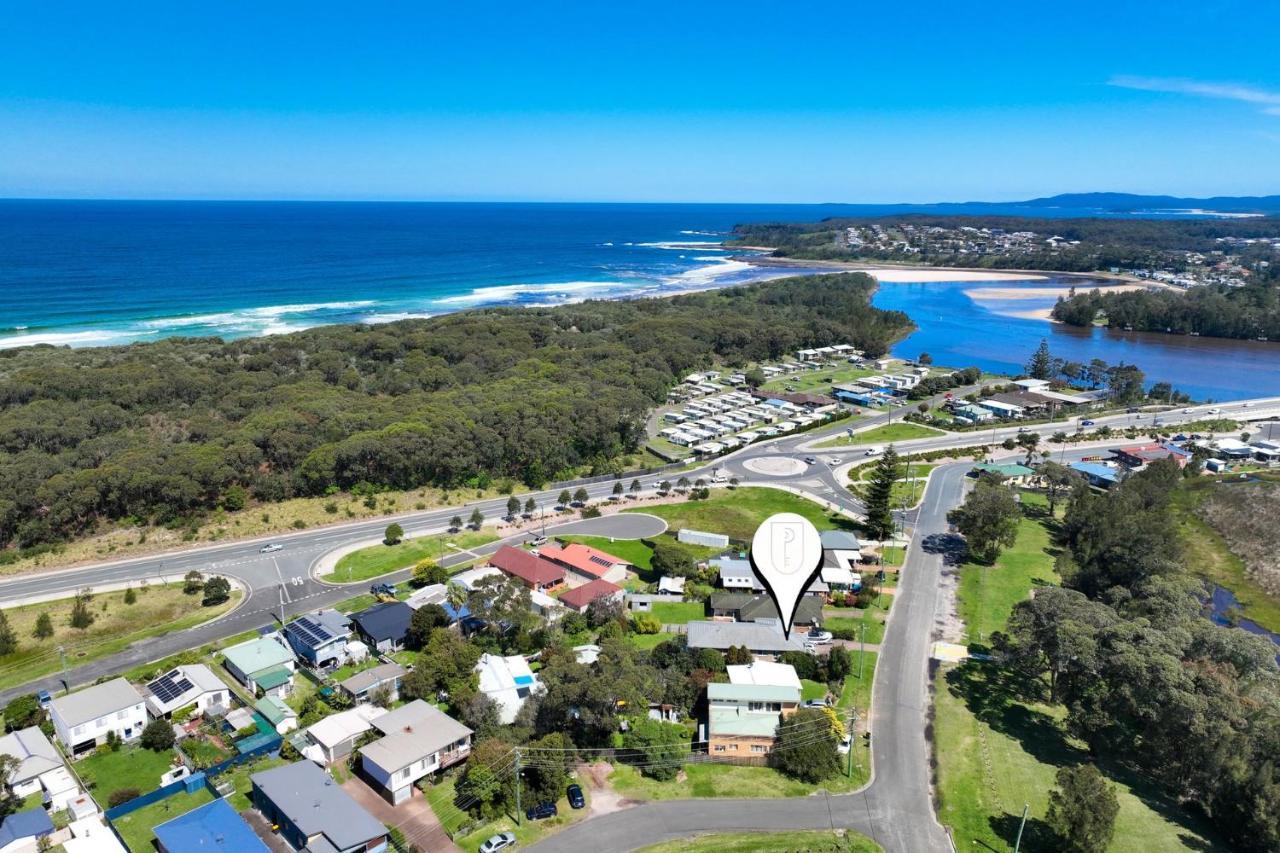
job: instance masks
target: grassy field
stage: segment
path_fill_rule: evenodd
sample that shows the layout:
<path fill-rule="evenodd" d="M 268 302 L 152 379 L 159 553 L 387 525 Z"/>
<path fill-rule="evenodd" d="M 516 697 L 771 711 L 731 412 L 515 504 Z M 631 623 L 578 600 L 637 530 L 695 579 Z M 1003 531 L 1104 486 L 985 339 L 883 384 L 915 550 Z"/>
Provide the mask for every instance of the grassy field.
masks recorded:
<path fill-rule="evenodd" d="M 286 759 L 265 757 L 235 767 L 217 776 L 216 780 L 219 784 L 231 781 L 235 791 L 226 798 L 231 806 L 238 812 L 251 808 L 250 795 L 252 786 L 250 777 L 254 774 L 290 763 Z"/>
<path fill-rule="evenodd" d="M 609 781 L 618 792 L 630 798 L 641 800 L 656 800 L 694 798 L 769 798 L 806 796 L 823 789 L 834 793 L 847 792 L 860 786 L 865 778 L 856 767 L 853 779 L 840 775 L 815 785 L 792 779 L 771 768 L 707 763 L 685 765 L 686 779 L 667 782 L 658 782 L 643 776 L 635 768 L 625 765 L 617 765 Z"/>
<path fill-rule="evenodd" d="M 423 559 L 439 560 L 442 554 L 446 557 L 456 553 L 458 549 L 467 550 L 497 540 L 497 534 L 483 527 L 480 531 L 464 530 L 457 533 L 438 536 L 428 536 L 405 540 L 395 545 L 380 544 L 355 551 L 340 558 L 330 578 L 336 582 L 342 583 L 366 580 L 413 566 Z"/>
<path fill-rule="evenodd" d="M 829 394 L 831 385 L 851 382 L 868 376 L 877 375 L 877 370 L 845 364 L 820 369 L 789 374 L 767 381 L 760 387 L 764 391 L 785 392 L 789 386 L 800 392 L 817 391 Z"/>
<path fill-rule="evenodd" d="M 156 752 L 137 746 L 125 746 L 114 752 L 96 753 L 75 763 L 73 768 L 90 789 L 96 799 L 105 804 L 110 792 L 126 788 L 135 788 L 142 794 L 160 787 L 160 776 L 169 771 L 175 758 L 173 750 Z"/>
<path fill-rule="evenodd" d="M 640 569 L 649 570 L 652 556 L 652 550 L 640 540 L 612 540 L 606 537 L 586 536 L 561 536 L 556 538 L 567 542 L 583 544 L 605 552 L 628 562 Z"/>
<path fill-rule="evenodd" d="M 828 631 L 846 630 L 851 631 L 855 640 L 860 639 L 864 642 L 875 644 L 882 642 L 885 630 L 885 623 L 875 616 L 878 611 L 869 608 L 862 610 L 851 608 L 844 608 L 839 611 L 850 615 L 844 616 L 823 616 L 823 627 Z M 859 625 L 864 625 L 863 634 L 859 636 Z"/>
<path fill-rule="evenodd" d="M 183 792 L 176 794 L 112 821 L 132 853 L 155 853 L 154 827 L 180 816 L 215 799 L 207 788 L 202 786 L 190 794 Z"/>
<path fill-rule="evenodd" d="M 713 489 L 710 499 L 647 507 L 634 510 L 659 516 L 667 521 L 670 529 L 690 528 L 703 531 L 723 533 L 736 540 L 749 541 L 760 523 L 773 514 L 781 512 L 793 512 L 809 519 L 821 530 L 853 526 L 842 517 L 830 516 L 817 504 L 780 490 L 760 487 L 731 490 Z"/>
<path fill-rule="evenodd" d="M 848 446 L 863 446 L 875 444 L 884 444 L 933 437 L 942 434 L 939 430 L 913 423 L 899 422 L 885 425 L 849 436 L 843 435 L 823 442 L 815 446 L 822 448 Z"/>
<path fill-rule="evenodd" d="M 902 475 L 894 484 L 891 494 L 891 503 L 893 507 L 908 506 L 915 506 L 923 497 L 928 476 L 937 465 L 928 463 L 912 463 L 909 468 L 906 464 L 902 465 Z M 865 497 L 865 489 L 874 473 L 875 465 L 867 464 L 850 470 L 851 477 L 849 488 L 860 497 Z"/>
<path fill-rule="evenodd" d="M 826 684 L 808 679 L 801 679 L 801 697 L 803 701 L 826 698 L 828 690 Z"/>
<path fill-rule="evenodd" d="M 1052 564 L 1057 551 L 1050 541 L 1050 531 L 1054 522 L 1048 518 L 1043 495 L 1023 492 L 1024 517 L 1019 524 L 1018 536 L 1014 546 L 1003 551 L 992 566 L 969 561 L 962 564 L 960 571 L 959 613 L 965 624 L 970 643 L 986 643 L 993 631 L 1002 630 L 1015 604 L 1026 598 L 1034 587 L 1056 585 L 1060 582 Z"/>
<path fill-rule="evenodd" d="M 664 632 L 660 632 L 655 634 L 647 634 L 628 633 L 626 636 L 627 641 L 637 649 L 650 650 L 665 641 L 676 638 L 678 635 Z"/>
<path fill-rule="evenodd" d="M 88 605 L 95 619 L 87 629 L 70 628 L 69 621 L 74 599 L 70 598 L 9 608 L 4 612 L 18 639 L 19 650 L 0 659 L 0 688 L 10 687 L 58 671 L 61 665 L 56 646 L 63 645 L 69 666 L 81 665 L 115 653 L 140 640 L 171 632 L 185 630 L 223 615 L 240 601 L 243 593 L 233 589 L 231 599 L 222 605 L 203 608 L 200 595 L 183 595 L 181 584 L 151 585 L 135 588 L 136 600 L 134 604 L 124 604 L 125 591 L 95 593 Z M 35 624 L 41 612 L 48 612 L 53 625 L 54 635 L 43 640 L 34 637 Z"/>
<path fill-rule="evenodd" d="M 883 848 L 867 837 L 852 831 L 792 831 L 784 833 L 753 833 L 711 834 L 648 846 L 640 849 L 637 853 L 715 853 L 726 850 L 733 850 L 737 853 L 831 853 L 879 853 Z"/>
<path fill-rule="evenodd" d="M 705 608 L 701 602 L 673 602 L 653 603 L 652 612 L 665 624 L 685 624 L 691 621 L 705 619 Z"/>

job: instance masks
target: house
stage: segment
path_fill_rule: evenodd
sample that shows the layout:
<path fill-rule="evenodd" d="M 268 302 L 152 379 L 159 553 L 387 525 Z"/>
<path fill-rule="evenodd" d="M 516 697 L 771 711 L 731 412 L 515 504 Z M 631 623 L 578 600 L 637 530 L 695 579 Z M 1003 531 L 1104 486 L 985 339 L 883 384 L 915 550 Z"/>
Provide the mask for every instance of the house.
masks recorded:
<path fill-rule="evenodd" d="M 304 732 L 311 746 L 303 752 L 319 764 L 330 764 L 347 756 L 353 751 L 356 740 L 373 729 L 373 720 L 388 712 L 378 705 L 364 704 L 330 715 L 309 726 Z"/>
<path fill-rule="evenodd" d="M 777 686 L 794 688 L 799 691 L 803 687 L 794 667 L 788 664 L 758 660 L 746 665 L 730 665 L 725 668 L 731 684 L 740 685 Z"/>
<path fill-rule="evenodd" d="M 992 420 L 996 417 L 992 411 L 972 403 L 966 403 L 952 407 L 952 414 L 956 419 L 972 423 L 977 423 Z"/>
<path fill-rule="evenodd" d="M 235 851 L 239 853 L 269 853 L 269 849 L 225 799 L 218 798 L 206 804 L 154 827 L 157 848 L 162 853 L 197 853 L 201 851 Z"/>
<path fill-rule="evenodd" d="M 196 712 L 203 716 L 214 717 L 222 716 L 230 706 L 230 689 L 210 668 L 202 664 L 181 665 L 148 683 L 145 687 L 147 711 L 154 718 L 170 718 L 174 711 L 194 705 Z"/>
<path fill-rule="evenodd" d="M 387 653 L 400 650 L 407 635 L 414 610 L 402 601 L 378 603 L 351 615 L 351 620 L 360 636 L 370 648 L 382 653 Z"/>
<path fill-rule="evenodd" d="M 558 600 L 560 604 L 569 609 L 579 613 L 584 613 L 592 603 L 600 599 L 613 600 L 620 600 L 624 594 L 623 589 L 615 584 L 603 579 L 597 579 L 567 591 L 560 596 Z"/>
<path fill-rule="evenodd" d="M 1014 484 L 1023 484 L 1036 475 L 1036 471 L 1024 465 L 1006 462 L 1007 463 L 983 463 L 975 464 L 969 475 L 976 478 L 985 475 L 994 476 Z"/>
<path fill-rule="evenodd" d="M 497 703 L 500 710 L 500 719 L 503 724 L 511 724 L 525 701 L 529 696 L 542 691 L 542 686 L 530 669 L 525 658 L 517 655 L 505 657 L 486 653 L 481 656 L 475 668 L 479 675 L 479 690 Z"/>
<path fill-rule="evenodd" d="M 62 850 L 66 853 L 129 853 L 112 830 L 100 817 L 93 816 L 72 820 L 67 827 L 71 837 L 62 840 Z"/>
<path fill-rule="evenodd" d="M 1008 419 L 1013 419 L 1021 417 L 1024 412 L 1024 407 L 1018 405 L 991 399 L 981 399 L 977 401 L 976 405 L 993 413 L 996 417 Z"/>
<path fill-rule="evenodd" d="M 545 592 L 553 589 L 564 583 L 566 575 L 565 568 L 530 552 L 510 546 L 504 546 L 488 559 L 490 565 L 519 580 L 528 588 Z"/>
<path fill-rule="evenodd" d="M 685 590 L 686 578 L 675 576 L 664 576 L 660 577 L 657 586 L 657 593 L 660 595 L 666 595 L 683 596 Z"/>
<path fill-rule="evenodd" d="M 123 678 L 118 678 L 51 700 L 49 712 L 58 739 L 75 758 L 105 743 L 109 732 L 114 732 L 123 742 L 139 738 L 146 723 L 145 701 L 136 688 Z"/>
<path fill-rule="evenodd" d="M 40 808 L 34 808 L 11 814 L 0 823 L 0 853 L 34 853 L 41 848 L 41 839 L 48 837 L 54 832 L 55 828 L 47 812 Z"/>
<path fill-rule="evenodd" d="M 1070 463 L 1069 467 L 1085 476 L 1091 486 L 1107 489 L 1119 482 L 1120 477 L 1117 470 L 1107 465 L 1094 462 L 1077 462 Z"/>
<path fill-rule="evenodd" d="M 777 726 L 799 707 L 801 691 L 798 687 L 750 684 L 713 683 L 707 685 L 708 722 L 707 727 L 708 750 L 713 755 L 762 756 L 771 751 L 775 743 Z"/>
<path fill-rule="evenodd" d="M 430 584 L 415 591 L 403 602 L 415 611 L 429 604 L 444 606 L 447 602 L 447 588 L 445 584 Z"/>
<path fill-rule="evenodd" d="M 771 596 L 754 594 L 750 592 L 716 592 L 711 595 L 709 604 L 712 617 L 732 619 L 739 622 L 754 622 L 762 620 L 777 621 L 780 617 L 777 608 Z M 807 629 L 821 623 L 821 618 L 824 602 L 822 598 L 803 594 L 798 600 L 792 624 L 796 628 Z"/>
<path fill-rule="evenodd" d="M 1143 468 L 1153 462 L 1165 459 L 1172 458 L 1179 468 L 1184 468 L 1191 461 L 1193 454 L 1189 451 L 1176 445 L 1160 443 L 1151 443 L 1120 448 L 1112 451 L 1113 460 L 1124 467 L 1135 470 Z"/>
<path fill-rule="evenodd" d="M 624 581 L 631 563 L 601 550 L 579 543 L 569 543 L 563 546 L 548 545 L 539 550 L 539 556 L 565 568 L 582 579 L 587 581 L 601 579 L 617 584 Z"/>
<path fill-rule="evenodd" d="M 298 714 L 281 699 L 276 696 L 265 696 L 257 701 L 254 706 L 255 710 L 263 716 L 274 728 L 277 733 L 282 735 L 296 729 L 298 725 Z"/>
<path fill-rule="evenodd" d="M 408 672 L 402 665 L 394 662 L 380 665 L 360 672 L 339 683 L 338 687 L 357 704 L 371 701 L 370 697 L 382 690 L 388 691 L 389 700 L 393 702 L 398 700 L 401 681 Z"/>
<path fill-rule="evenodd" d="M 313 668 L 325 669 L 338 666 L 347 658 L 346 649 L 351 635 L 350 620 L 336 610 L 326 609 L 310 614 L 304 614 L 286 625 L 283 632 L 285 639 L 298 657 Z"/>
<path fill-rule="evenodd" d="M 718 557 L 709 561 L 710 565 L 718 569 L 720 585 L 727 590 L 743 590 L 763 592 L 765 587 L 755 574 L 748 559 L 744 558 L 724 557 Z"/>
<path fill-rule="evenodd" d="M 727 535 L 682 528 L 677 533 L 677 540 L 682 543 L 698 545 L 715 548 L 728 548 L 729 540 Z"/>
<path fill-rule="evenodd" d="M 1014 380 L 1012 384 L 1025 391 L 1036 391 L 1049 388 L 1050 384 L 1048 380 L 1028 378 Z"/>
<path fill-rule="evenodd" d="M 861 574 L 854 569 L 858 558 L 849 555 L 861 553 L 842 550 L 823 550 L 823 561 L 818 580 L 822 584 L 826 586 L 828 592 L 842 593 L 859 591 L 862 585 Z"/>
<path fill-rule="evenodd" d="M 53 744 L 39 727 L 32 726 L 9 733 L 0 738 L 0 755 L 10 756 L 16 762 L 11 770 L 7 786 L 16 797 L 23 799 L 42 792 L 42 799 L 49 811 L 57 811 L 66 807 L 67 800 L 79 793 L 79 787 L 66 771 L 62 757 Z"/>
<path fill-rule="evenodd" d="M 785 651 L 804 651 L 803 645 L 797 638 L 785 638 L 780 624 L 764 622 L 690 621 L 687 625 L 687 644 L 690 649 L 709 648 L 724 651 L 733 646 L 744 647 L 753 654 L 764 657 L 775 657 Z"/>
<path fill-rule="evenodd" d="M 297 850 L 305 849 L 311 853 L 345 853 L 350 850 L 365 853 L 385 853 L 388 847 L 387 829 L 345 792 L 328 773 L 309 761 L 300 761 L 251 775 L 251 801 L 270 825 L 278 826 L 278 834 Z"/>
<path fill-rule="evenodd" d="M 1211 443 L 1218 456 L 1237 459 L 1246 459 L 1252 457 L 1254 451 L 1251 446 L 1237 439 L 1231 438 L 1221 438 Z"/>
<path fill-rule="evenodd" d="M 391 805 L 397 805 L 412 797 L 415 782 L 427 775 L 465 760 L 471 749 L 472 730 L 458 722 L 432 705 L 418 699 L 379 717 L 373 724 L 385 736 L 360 748 L 361 766 L 365 776 Z"/>
<path fill-rule="evenodd" d="M 287 696 L 291 692 L 295 662 L 293 653 L 280 642 L 269 637 L 262 637 L 224 649 L 224 666 L 255 697 L 261 692 L 265 695 Z"/>

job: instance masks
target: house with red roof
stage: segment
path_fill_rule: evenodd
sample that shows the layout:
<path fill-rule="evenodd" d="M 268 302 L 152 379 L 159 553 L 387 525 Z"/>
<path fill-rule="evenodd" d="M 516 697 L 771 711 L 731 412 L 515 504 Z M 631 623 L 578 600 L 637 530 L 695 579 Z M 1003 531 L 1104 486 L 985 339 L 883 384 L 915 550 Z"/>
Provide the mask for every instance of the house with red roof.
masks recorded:
<path fill-rule="evenodd" d="M 621 599 L 623 592 L 622 588 L 606 580 L 596 579 L 571 589 L 562 594 L 558 600 L 565 607 L 580 613 L 586 612 L 591 603 L 599 599 Z"/>
<path fill-rule="evenodd" d="M 1120 448 L 1112 451 L 1114 460 L 1125 467 L 1132 469 L 1141 469 L 1153 462 L 1173 457 L 1179 468 L 1184 468 L 1192 458 L 1192 453 L 1177 445 L 1158 443 L 1151 443 Z"/>
<path fill-rule="evenodd" d="M 488 561 L 490 565 L 519 580 L 532 590 L 544 592 L 558 587 L 565 582 L 566 571 L 563 567 L 536 554 L 510 546 L 502 546 Z"/>
<path fill-rule="evenodd" d="M 602 579 L 616 584 L 624 581 L 630 564 L 626 560 L 581 543 L 570 543 L 562 546 L 556 545 L 547 545 L 540 549 L 539 555 L 566 569 L 573 574 L 568 578 L 570 585 L 580 582 Z"/>

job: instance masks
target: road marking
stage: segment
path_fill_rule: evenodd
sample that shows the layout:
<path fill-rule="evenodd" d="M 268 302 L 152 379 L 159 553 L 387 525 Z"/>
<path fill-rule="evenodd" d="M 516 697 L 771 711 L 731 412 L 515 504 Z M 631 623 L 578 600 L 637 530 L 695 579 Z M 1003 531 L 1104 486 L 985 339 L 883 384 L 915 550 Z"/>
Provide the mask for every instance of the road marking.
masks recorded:
<path fill-rule="evenodd" d="M 280 595 L 284 599 L 283 603 L 291 603 L 292 599 L 289 595 L 287 589 L 287 585 L 280 567 L 276 559 L 272 557 L 272 562 L 275 567 L 280 583 Z"/>

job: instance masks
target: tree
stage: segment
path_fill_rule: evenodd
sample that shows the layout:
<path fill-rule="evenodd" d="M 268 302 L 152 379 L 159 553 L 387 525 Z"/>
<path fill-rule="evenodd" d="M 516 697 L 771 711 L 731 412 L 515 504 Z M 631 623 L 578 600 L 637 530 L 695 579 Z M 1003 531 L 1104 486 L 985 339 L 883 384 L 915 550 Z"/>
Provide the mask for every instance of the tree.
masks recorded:
<path fill-rule="evenodd" d="M 451 697 L 461 697 L 474 692 L 477 680 L 474 668 L 482 652 L 475 646 L 467 642 L 455 632 L 444 628 L 436 628 L 430 635 L 414 667 L 402 682 L 402 693 L 409 699 L 419 698 L 429 701 L 434 701 L 438 693 L 443 691 Z"/>
<path fill-rule="evenodd" d="M 0 658 L 14 653 L 18 647 L 18 642 L 16 634 L 9 622 L 7 617 L 3 611 L 0 611 Z"/>
<path fill-rule="evenodd" d="M 561 507 L 566 507 L 572 502 L 572 495 L 568 489 L 564 489 L 559 494 L 557 500 L 557 505 Z"/>
<path fill-rule="evenodd" d="M 894 483 L 900 478 L 899 457 L 891 444 L 876 462 L 865 493 L 866 520 L 865 527 L 870 538 L 881 541 L 891 537 L 894 530 L 894 522 L 891 503 Z"/>
<path fill-rule="evenodd" d="M 1107 369 L 1105 376 L 1109 391 L 1113 400 L 1119 403 L 1129 403 L 1139 401 L 1145 396 L 1144 387 L 1145 376 L 1142 370 L 1136 366 L 1120 364 Z"/>
<path fill-rule="evenodd" d="M 1080 474 L 1067 466 L 1057 463 L 1046 461 L 1039 467 L 1038 472 L 1046 488 L 1046 494 L 1050 515 L 1054 514 L 1059 500 L 1062 494 L 1069 491 L 1077 485 L 1084 485 L 1084 479 Z"/>
<path fill-rule="evenodd" d="M 744 372 L 744 377 L 746 384 L 752 388 L 757 388 L 763 384 L 767 380 L 763 371 L 759 366 L 755 366 Z"/>
<path fill-rule="evenodd" d="M 933 357 L 927 352 L 922 352 L 916 361 L 921 365 L 926 366 L 933 364 Z"/>
<path fill-rule="evenodd" d="M 612 490 L 612 494 L 615 496 L 621 496 L 624 492 L 624 487 L 621 481 L 615 481 Z"/>
<path fill-rule="evenodd" d="M 162 718 L 157 718 L 148 723 L 142 732 L 140 742 L 143 747 L 156 752 L 164 751 L 172 748 L 176 740 L 171 722 Z"/>
<path fill-rule="evenodd" d="M 0 757 L 0 821 L 19 810 L 23 804 L 23 800 L 11 791 L 10 782 L 13 774 L 20 766 L 20 760 L 13 755 L 3 754 Z"/>
<path fill-rule="evenodd" d="M 512 764 L 511 749 L 507 744 L 493 738 L 478 739 L 465 765 L 456 787 L 458 801 L 470 804 L 467 809 L 473 814 L 482 817 L 489 817 L 505 812 L 514 805 L 514 795 L 512 774 L 507 768 Z"/>
<path fill-rule="evenodd" d="M 11 732 L 38 724 L 44 720 L 45 712 L 40 706 L 36 694 L 24 694 L 13 699 L 5 707 L 3 712 L 6 732 Z"/>
<path fill-rule="evenodd" d="M 435 629 L 447 627 L 450 621 L 446 612 L 443 607 L 437 604 L 427 604 L 414 611 L 405 638 L 405 643 L 408 648 L 415 651 L 420 650 L 425 646 Z"/>
<path fill-rule="evenodd" d="M 421 587 L 430 585 L 447 583 L 450 576 L 448 569 L 431 559 L 424 559 L 415 565 L 411 579 L 414 586 Z"/>
<path fill-rule="evenodd" d="M 1045 820 L 1057 835 L 1062 846 L 1058 849 L 1072 853 L 1105 853 L 1113 837 L 1119 806 L 1114 786 L 1110 785 L 1093 764 L 1086 764 L 1073 767 L 1063 767 L 1056 774 L 1057 788 L 1051 792 Z"/>
<path fill-rule="evenodd" d="M 123 600 L 124 604 L 131 605 L 137 602 L 137 594 L 135 590 L 132 586 L 126 588 Z"/>
<path fill-rule="evenodd" d="M 38 616 L 34 628 L 33 635 L 39 639 L 47 639 L 53 636 L 54 632 L 53 624 L 50 616 L 47 611 L 42 611 Z"/>
<path fill-rule="evenodd" d="M 672 488 L 672 483 L 668 480 L 663 480 L 659 486 L 660 491 L 664 493 L 669 493 Z"/>
<path fill-rule="evenodd" d="M 816 783 L 836 775 L 840 768 L 837 733 L 833 730 L 831 719 L 821 709 L 801 708 L 778 725 L 776 735 L 776 744 L 770 756 L 773 765 L 782 772 L 795 778 L 811 783 Z"/>
<path fill-rule="evenodd" d="M 641 490 L 641 485 L 639 479 L 633 479 L 630 485 L 629 490 L 632 495 L 638 494 Z"/>
<path fill-rule="evenodd" d="M 448 581 L 446 584 L 446 600 L 455 612 L 459 612 L 463 606 L 468 602 L 469 592 L 462 584 L 455 581 Z"/>
<path fill-rule="evenodd" d="M 659 617 L 651 612 L 640 611 L 632 614 L 631 619 L 631 625 L 632 629 L 636 634 L 647 635 L 659 634 L 662 629 L 662 623 Z"/>
<path fill-rule="evenodd" d="M 683 491 L 688 489 L 690 485 L 689 478 L 682 476 L 676 481 L 676 487 L 677 491 Z"/>
<path fill-rule="evenodd" d="M 69 622 L 71 627 L 80 630 L 84 630 L 91 626 L 95 618 L 94 613 L 89 609 L 88 604 L 91 599 L 91 594 L 86 590 L 81 590 L 76 596 L 71 610 Z"/>
<path fill-rule="evenodd" d="M 690 752 L 689 737 L 684 727 L 661 721 L 643 718 L 633 722 L 628 730 L 623 736 L 624 760 L 637 764 L 643 774 L 659 781 L 668 781 L 674 779 Z"/>
<path fill-rule="evenodd" d="M 520 512 L 521 504 L 520 500 L 513 495 L 508 498 L 506 506 L 508 518 L 513 518 Z"/>
<path fill-rule="evenodd" d="M 599 628 L 610 622 L 620 622 L 623 618 L 623 603 L 619 599 L 610 597 L 594 599 L 587 607 L 586 614 L 589 626 L 593 628 Z"/>
<path fill-rule="evenodd" d="M 1038 347 L 1029 360 L 1026 366 L 1026 372 L 1029 377 L 1034 379 L 1047 380 L 1052 378 L 1052 369 L 1053 361 L 1046 339 L 1042 338 Z"/>
<path fill-rule="evenodd" d="M 478 507 L 474 507 L 469 517 L 469 525 L 474 529 L 478 530 L 484 522 L 484 515 Z"/>
<path fill-rule="evenodd" d="M 450 530 L 455 531 L 459 530 L 463 525 L 463 518 L 459 515 L 454 515 L 450 521 Z"/>
<path fill-rule="evenodd" d="M 230 583 L 225 577 L 217 576 L 212 576 L 205 583 L 202 605 L 207 607 L 225 603 L 230 597 L 231 587 Z"/>
<path fill-rule="evenodd" d="M 980 559 L 990 562 L 994 561 L 1002 548 L 1012 546 L 1016 540 L 1020 520 L 1022 516 L 1020 505 L 1009 488 L 989 478 L 980 478 L 961 506 L 948 512 L 948 519 L 966 539 L 970 551 Z"/>
<path fill-rule="evenodd" d="M 1018 434 L 1016 441 L 1017 445 L 1023 449 L 1025 453 L 1024 465 L 1030 465 L 1040 442 L 1040 434 L 1033 432 L 1024 432 Z"/>
<path fill-rule="evenodd" d="M 834 684 L 840 682 L 853 670 L 852 655 L 848 649 L 838 645 L 832 647 L 827 658 L 827 673 L 826 682 Z"/>
<path fill-rule="evenodd" d="M 589 499 L 589 495 L 587 491 L 584 487 L 578 487 L 573 494 L 573 502 L 579 504 L 585 504 Z"/>
<path fill-rule="evenodd" d="M 745 646 L 731 646 L 726 650 L 725 657 L 726 664 L 731 665 L 737 665 L 750 664 L 755 658 Z"/>
<path fill-rule="evenodd" d="M 402 541 L 404 537 L 404 528 L 398 523 L 393 522 L 386 527 L 384 534 L 384 543 L 388 545 L 395 545 Z"/>
<path fill-rule="evenodd" d="M 531 516 L 536 512 L 538 505 L 536 501 L 533 497 L 529 497 L 524 504 L 524 514 Z"/>
<path fill-rule="evenodd" d="M 197 570 L 191 570 L 184 576 L 183 593 L 187 595 L 194 595 L 199 593 L 203 590 L 204 584 L 204 576 Z"/>
<path fill-rule="evenodd" d="M 495 701 L 483 692 L 476 691 L 455 705 L 463 723 L 473 730 L 475 738 L 482 739 L 494 736 L 502 730 L 501 710 Z"/>

